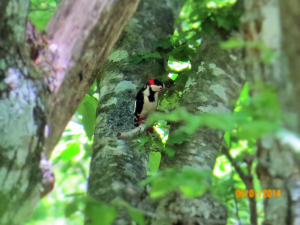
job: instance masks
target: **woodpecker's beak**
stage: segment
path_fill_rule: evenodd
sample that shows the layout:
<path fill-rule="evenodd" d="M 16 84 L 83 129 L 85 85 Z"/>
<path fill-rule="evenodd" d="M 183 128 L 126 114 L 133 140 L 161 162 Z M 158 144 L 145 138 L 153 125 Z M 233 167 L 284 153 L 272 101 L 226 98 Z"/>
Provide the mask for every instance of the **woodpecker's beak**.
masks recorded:
<path fill-rule="evenodd" d="M 166 87 L 164 83 L 163 82 L 163 86 L 160 87 L 160 91 L 162 91 L 166 89 Z"/>
<path fill-rule="evenodd" d="M 166 90 L 170 88 L 171 87 L 167 85 L 166 86 L 164 82 L 163 85 L 162 90 Z"/>

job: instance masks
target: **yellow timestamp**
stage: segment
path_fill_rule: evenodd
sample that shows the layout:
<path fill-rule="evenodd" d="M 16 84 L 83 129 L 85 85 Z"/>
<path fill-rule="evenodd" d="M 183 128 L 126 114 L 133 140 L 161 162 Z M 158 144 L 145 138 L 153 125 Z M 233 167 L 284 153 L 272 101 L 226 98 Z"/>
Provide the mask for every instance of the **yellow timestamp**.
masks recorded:
<path fill-rule="evenodd" d="M 253 189 L 247 189 L 245 190 L 241 189 L 237 189 L 235 192 L 235 197 L 239 198 L 243 198 L 247 197 L 252 198 L 259 197 L 266 198 L 270 198 L 281 197 L 281 191 L 279 188 L 278 190 L 272 189 L 263 189 L 258 191 Z"/>

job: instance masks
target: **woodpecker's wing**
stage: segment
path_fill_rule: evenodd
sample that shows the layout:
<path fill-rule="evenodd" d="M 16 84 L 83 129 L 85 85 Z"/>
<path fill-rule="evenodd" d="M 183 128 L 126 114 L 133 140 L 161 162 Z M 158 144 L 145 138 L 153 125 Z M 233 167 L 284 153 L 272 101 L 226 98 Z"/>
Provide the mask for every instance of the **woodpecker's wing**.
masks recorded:
<path fill-rule="evenodd" d="M 144 90 L 146 90 L 146 87 L 143 87 L 138 93 L 136 97 L 134 108 L 134 120 L 135 126 L 138 126 L 138 123 L 139 117 L 142 111 L 144 102 Z"/>

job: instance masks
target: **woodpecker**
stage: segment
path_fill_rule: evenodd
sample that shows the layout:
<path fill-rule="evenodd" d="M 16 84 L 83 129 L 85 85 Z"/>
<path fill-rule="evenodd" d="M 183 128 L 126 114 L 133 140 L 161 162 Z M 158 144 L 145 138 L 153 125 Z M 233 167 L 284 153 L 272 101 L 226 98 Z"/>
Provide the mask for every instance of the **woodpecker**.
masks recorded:
<path fill-rule="evenodd" d="M 137 93 L 135 101 L 134 110 L 134 123 L 136 127 L 137 127 L 142 124 L 151 112 L 155 111 L 158 105 L 158 93 L 164 89 L 165 88 L 165 84 L 160 81 L 159 80 L 150 78 L 145 86 Z"/>

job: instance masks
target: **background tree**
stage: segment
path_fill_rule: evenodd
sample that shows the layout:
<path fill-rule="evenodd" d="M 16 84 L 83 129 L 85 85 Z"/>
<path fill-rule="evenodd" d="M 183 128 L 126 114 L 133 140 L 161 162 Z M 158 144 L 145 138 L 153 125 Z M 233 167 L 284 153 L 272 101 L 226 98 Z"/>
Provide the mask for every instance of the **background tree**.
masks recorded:
<path fill-rule="evenodd" d="M 125 200 L 130 206 L 135 207 L 140 203 L 144 190 L 138 183 L 147 177 L 148 157 L 146 153 L 136 150 L 137 144 L 131 141 L 118 140 L 117 134 L 134 128 L 133 119 L 133 109 L 135 97 L 138 89 L 142 87 L 147 81 L 151 77 L 160 79 L 168 74 L 164 65 L 167 60 L 161 56 L 157 48 L 157 42 L 161 39 L 165 39 L 174 32 L 173 27 L 174 20 L 179 12 L 180 7 L 179 1 L 151 1 L 142 0 L 135 15 L 129 21 L 125 27 L 124 31 L 109 57 L 101 76 L 99 83 L 100 96 L 97 110 L 93 151 L 89 181 L 89 185 L 88 193 L 96 199 L 109 203 L 113 200 Z M 117 218 L 114 224 L 130 224 L 130 219 L 119 209 Z M 129 213 L 134 214 L 136 212 L 129 208 Z M 122 203 L 115 202 L 117 205 Z"/>

